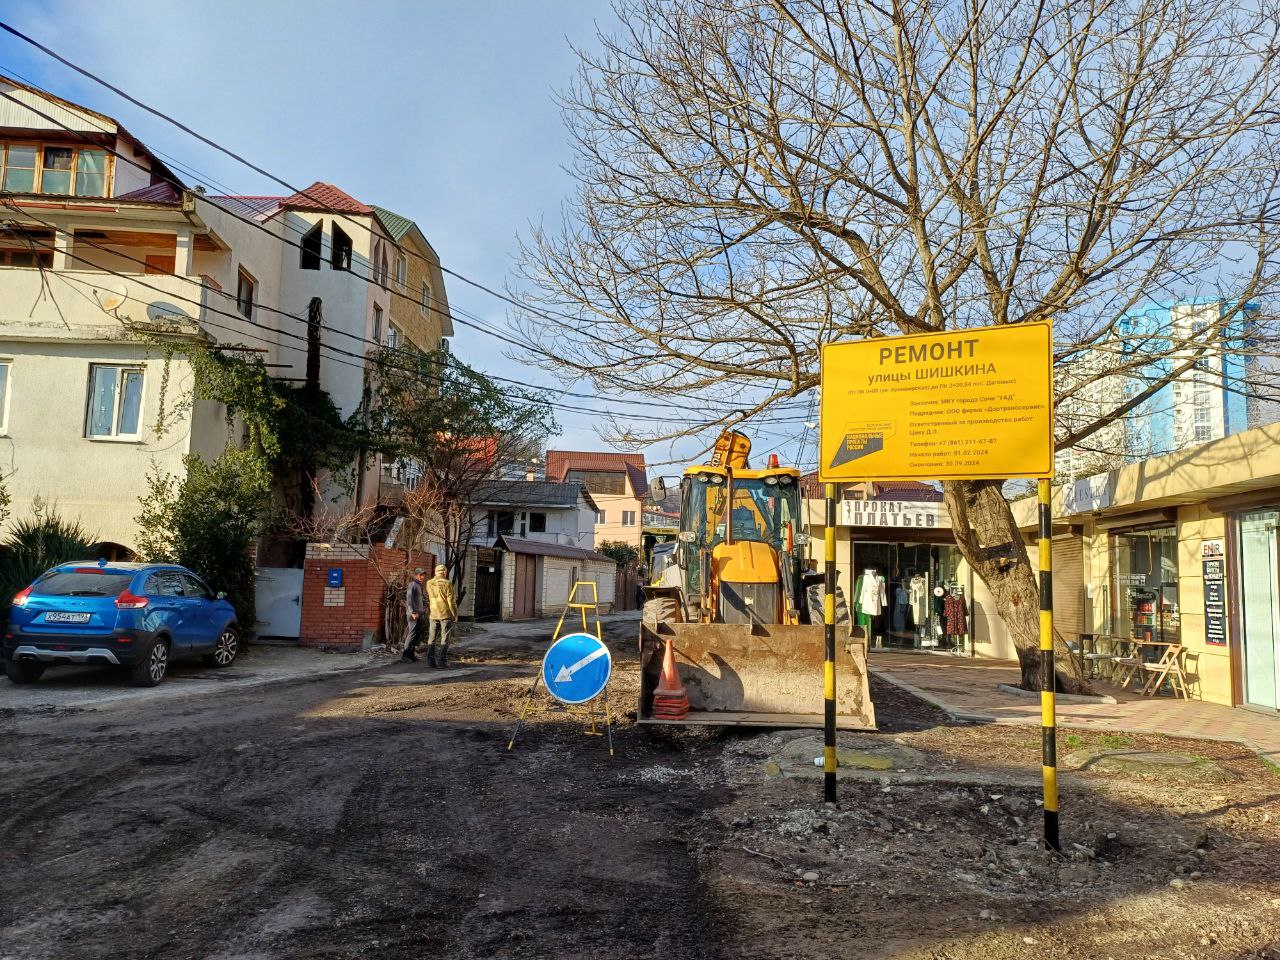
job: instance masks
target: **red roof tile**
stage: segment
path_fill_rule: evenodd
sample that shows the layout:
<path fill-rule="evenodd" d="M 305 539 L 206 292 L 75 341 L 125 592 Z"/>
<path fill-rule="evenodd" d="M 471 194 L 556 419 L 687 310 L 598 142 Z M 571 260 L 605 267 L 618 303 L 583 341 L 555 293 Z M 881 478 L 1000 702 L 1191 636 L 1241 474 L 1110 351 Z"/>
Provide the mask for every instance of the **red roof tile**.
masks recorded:
<path fill-rule="evenodd" d="M 626 473 L 631 482 L 636 497 L 648 497 L 649 489 L 644 455 L 639 453 L 622 453 L 591 451 L 557 451 L 547 450 L 546 479 L 561 483 L 570 470 Z"/>
<path fill-rule="evenodd" d="M 281 200 L 281 206 L 296 209 L 326 211 L 361 214 L 374 214 L 373 208 L 362 203 L 332 184 L 317 181 L 305 189 Z"/>

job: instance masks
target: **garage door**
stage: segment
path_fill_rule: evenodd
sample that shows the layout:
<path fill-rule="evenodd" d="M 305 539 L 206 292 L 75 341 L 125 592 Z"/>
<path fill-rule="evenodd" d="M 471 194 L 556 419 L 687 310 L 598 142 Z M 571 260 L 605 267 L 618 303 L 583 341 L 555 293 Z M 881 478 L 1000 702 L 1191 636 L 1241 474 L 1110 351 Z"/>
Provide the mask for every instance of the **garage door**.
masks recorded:
<path fill-rule="evenodd" d="M 1064 638 L 1074 641 L 1085 628 L 1083 572 L 1083 541 L 1079 536 L 1065 535 L 1052 538 L 1052 549 L 1054 628 Z"/>

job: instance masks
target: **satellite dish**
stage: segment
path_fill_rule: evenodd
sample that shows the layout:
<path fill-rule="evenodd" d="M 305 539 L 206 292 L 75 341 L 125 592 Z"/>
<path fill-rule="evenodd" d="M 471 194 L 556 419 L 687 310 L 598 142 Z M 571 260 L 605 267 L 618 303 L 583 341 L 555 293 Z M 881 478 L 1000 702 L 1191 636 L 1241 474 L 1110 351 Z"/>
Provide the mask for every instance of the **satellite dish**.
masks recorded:
<path fill-rule="evenodd" d="M 114 311 L 124 304 L 128 298 L 128 290 L 124 283 L 118 281 L 114 284 L 101 287 L 95 290 L 96 299 L 104 311 Z"/>

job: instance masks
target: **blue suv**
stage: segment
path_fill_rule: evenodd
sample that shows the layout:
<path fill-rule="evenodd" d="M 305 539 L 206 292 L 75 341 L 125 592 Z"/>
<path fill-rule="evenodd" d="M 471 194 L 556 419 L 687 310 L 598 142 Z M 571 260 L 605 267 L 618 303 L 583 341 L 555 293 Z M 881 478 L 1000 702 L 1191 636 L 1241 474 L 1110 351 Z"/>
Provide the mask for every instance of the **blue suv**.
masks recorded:
<path fill-rule="evenodd" d="M 182 567 L 162 564 L 112 563 L 104 561 L 63 564 L 50 570 L 14 597 L 2 645 L 5 673 L 14 683 L 32 683 L 40 678 L 47 666 L 59 664 L 101 664 L 128 667 L 134 685 L 155 686 L 164 679 L 171 659 L 201 655 L 209 666 L 227 667 L 235 660 L 241 644 L 234 609 L 221 593 L 215 596 L 197 575 Z"/>

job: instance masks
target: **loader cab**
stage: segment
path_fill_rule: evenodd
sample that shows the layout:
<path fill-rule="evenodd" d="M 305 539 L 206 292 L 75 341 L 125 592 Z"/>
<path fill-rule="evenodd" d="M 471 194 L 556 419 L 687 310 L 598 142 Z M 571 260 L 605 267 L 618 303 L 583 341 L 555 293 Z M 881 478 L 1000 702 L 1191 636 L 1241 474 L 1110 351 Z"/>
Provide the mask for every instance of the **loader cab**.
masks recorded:
<path fill-rule="evenodd" d="M 701 466 L 688 469 L 682 480 L 680 542 L 676 560 L 682 572 L 687 597 L 701 598 L 710 556 L 722 542 L 767 544 L 782 561 L 783 576 L 788 574 L 801 521 L 800 471 L 790 468 L 774 468 L 759 470 L 734 469 L 731 474 L 724 467 Z"/>

